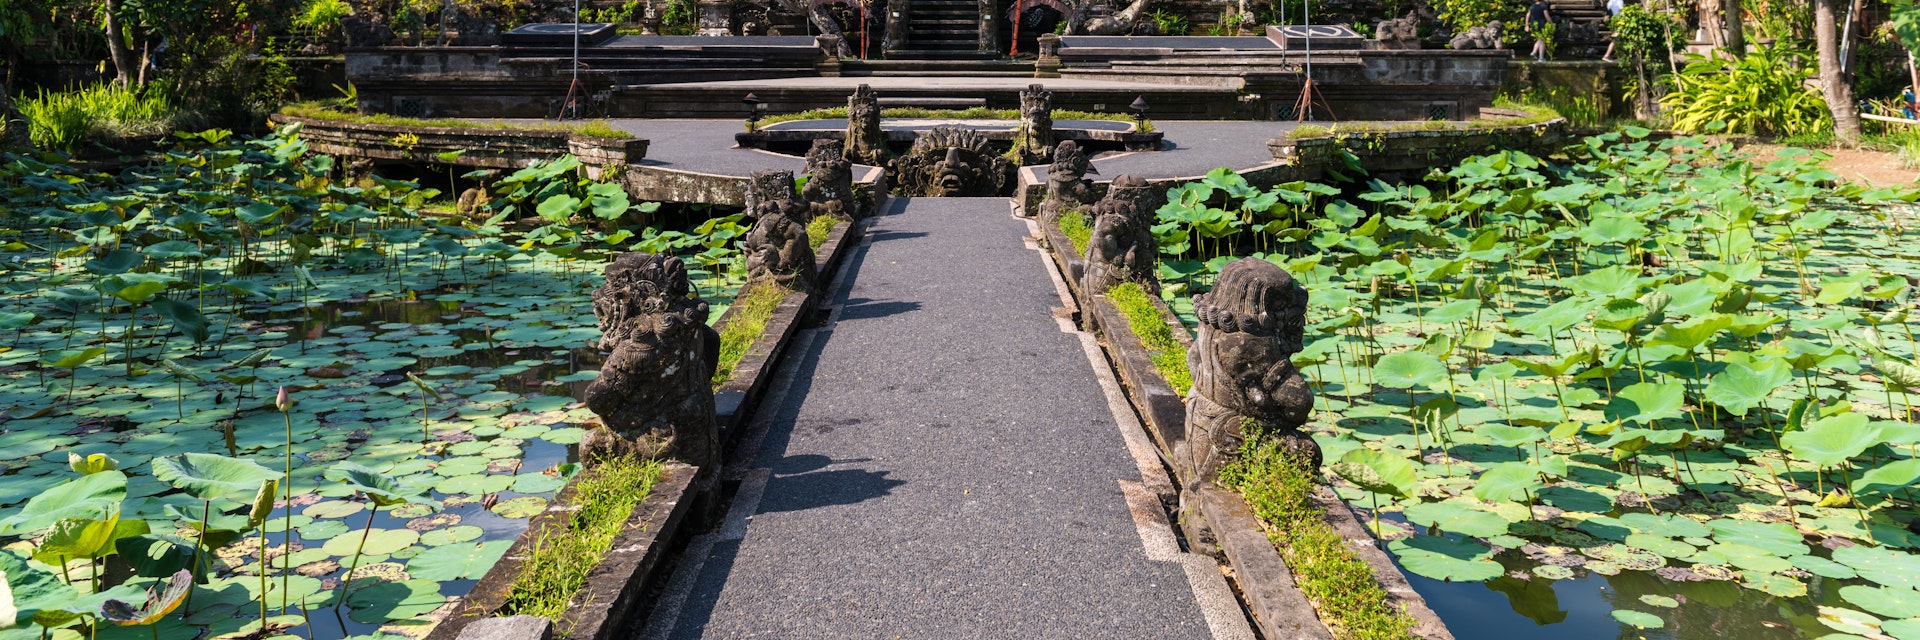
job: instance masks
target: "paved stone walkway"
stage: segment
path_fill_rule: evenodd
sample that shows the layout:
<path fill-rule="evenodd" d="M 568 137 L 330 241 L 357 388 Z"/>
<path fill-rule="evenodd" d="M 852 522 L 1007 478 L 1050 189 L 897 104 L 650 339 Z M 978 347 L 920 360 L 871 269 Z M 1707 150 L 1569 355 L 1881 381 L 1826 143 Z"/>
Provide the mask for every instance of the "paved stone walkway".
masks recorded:
<path fill-rule="evenodd" d="M 690 543 L 640 638 L 1154 638 L 1252 638 L 1213 560 L 1179 551 L 1153 493 L 1168 482 L 1131 413 L 1117 414 L 1111 373 L 1093 368 L 1088 356 L 1099 348 L 1051 312 L 1063 302 L 1041 254 L 1022 243 L 1029 223 L 1010 216 L 1006 198 L 897 199 L 869 231 L 837 288 L 828 326 L 801 332 L 761 412 L 760 436 L 750 431 L 731 470 L 743 479 L 724 524 Z"/>

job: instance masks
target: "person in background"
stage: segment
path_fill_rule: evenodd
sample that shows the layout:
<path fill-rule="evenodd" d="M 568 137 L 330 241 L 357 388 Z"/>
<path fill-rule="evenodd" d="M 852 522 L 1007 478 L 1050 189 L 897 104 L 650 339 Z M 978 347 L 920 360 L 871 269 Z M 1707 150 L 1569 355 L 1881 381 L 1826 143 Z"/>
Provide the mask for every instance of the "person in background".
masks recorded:
<path fill-rule="evenodd" d="M 1527 10 L 1523 27 L 1526 32 L 1534 36 L 1535 40 L 1532 52 L 1538 62 L 1546 62 L 1546 49 L 1547 45 L 1543 36 L 1539 31 L 1544 26 L 1551 23 L 1552 18 L 1547 0 L 1534 0 Z"/>
<path fill-rule="evenodd" d="M 1606 7 L 1609 17 L 1609 23 L 1614 16 L 1618 16 L 1624 10 L 1624 0 L 1608 0 Z M 1602 60 L 1606 62 L 1614 62 L 1613 54 L 1615 47 L 1614 38 L 1610 36 L 1608 40 L 1608 45 L 1603 55 Z"/>

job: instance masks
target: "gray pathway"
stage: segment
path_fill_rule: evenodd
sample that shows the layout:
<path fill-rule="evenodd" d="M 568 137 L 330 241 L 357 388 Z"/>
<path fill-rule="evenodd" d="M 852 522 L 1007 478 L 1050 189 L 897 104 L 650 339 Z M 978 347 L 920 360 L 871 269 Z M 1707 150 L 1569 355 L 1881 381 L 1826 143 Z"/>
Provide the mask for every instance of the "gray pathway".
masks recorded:
<path fill-rule="evenodd" d="M 895 200 L 857 251 L 832 303 L 838 306 L 828 327 L 802 332 L 762 413 L 765 435 L 742 442 L 744 478 L 725 524 L 692 542 L 640 638 L 1251 638 L 1213 561 L 1179 552 L 1146 486 L 1166 483 L 1157 466 L 1141 465 L 1129 452 L 1151 451 L 1134 422 L 1118 422 L 1086 351 L 1092 343 L 1051 316 L 1061 300 L 1039 254 L 1023 245 L 1027 222 L 1011 218 L 1005 198 Z"/>

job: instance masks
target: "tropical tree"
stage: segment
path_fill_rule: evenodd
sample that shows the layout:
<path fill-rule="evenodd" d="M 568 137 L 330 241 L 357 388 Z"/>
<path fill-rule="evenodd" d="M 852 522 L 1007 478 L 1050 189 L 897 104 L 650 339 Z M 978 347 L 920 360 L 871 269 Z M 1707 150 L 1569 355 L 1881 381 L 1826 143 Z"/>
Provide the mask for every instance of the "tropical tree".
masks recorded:
<path fill-rule="evenodd" d="M 1849 77 L 1841 68 L 1840 50 L 1841 46 L 1837 15 L 1840 10 L 1835 0 L 1813 0 L 1814 31 L 1819 78 L 1823 94 L 1833 118 L 1836 138 L 1845 145 L 1856 144 L 1861 134 L 1860 120 Z"/>

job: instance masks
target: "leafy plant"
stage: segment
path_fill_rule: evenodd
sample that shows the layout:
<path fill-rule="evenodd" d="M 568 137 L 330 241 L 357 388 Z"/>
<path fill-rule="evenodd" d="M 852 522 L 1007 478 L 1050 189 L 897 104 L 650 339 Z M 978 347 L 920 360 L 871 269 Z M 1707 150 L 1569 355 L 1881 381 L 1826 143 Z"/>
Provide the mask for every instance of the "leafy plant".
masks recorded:
<path fill-rule="evenodd" d="M 1823 97 L 1805 84 L 1811 73 L 1809 55 L 1778 47 L 1761 47 L 1738 60 L 1693 57 L 1677 79 L 1678 89 L 1660 100 L 1673 127 L 1684 132 L 1710 132 L 1719 127 L 1731 132 L 1770 135 L 1797 135 L 1830 128 L 1830 118 Z"/>

